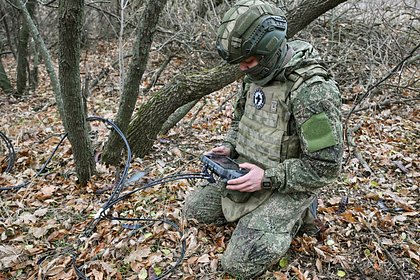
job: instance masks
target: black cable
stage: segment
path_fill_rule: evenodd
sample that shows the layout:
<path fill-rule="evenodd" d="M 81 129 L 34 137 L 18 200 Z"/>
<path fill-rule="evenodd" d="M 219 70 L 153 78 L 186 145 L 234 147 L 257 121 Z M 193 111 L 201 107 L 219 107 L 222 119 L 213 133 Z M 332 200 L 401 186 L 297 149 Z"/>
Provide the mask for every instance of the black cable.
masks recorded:
<path fill-rule="evenodd" d="M 151 182 L 141 187 L 135 189 L 112 201 L 107 201 L 95 216 L 95 217 L 86 228 L 78 242 L 77 249 L 83 243 L 85 239 L 91 235 L 96 226 L 103 218 L 107 218 L 111 220 L 128 221 L 142 221 L 163 222 L 172 226 L 181 234 L 181 252 L 175 264 L 169 269 L 165 271 L 162 275 L 154 279 L 161 279 L 171 273 L 182 261 L 185 255 L 186 249 L 186 241 L 182 237 L 183 233 L 179 229 L 177 225 L 171 221 L 160 219 L 138 218 L 107 217 L 105 216 L 110 208 L 138 191 L 153 187 L 157 185 L 184 179 L 205 179 L 209 180 L 212 176 L 207 172 L 202 172 L 200 173 L 188 173 L 171 175 Z M 77 275 L 81 279 L 89 280 L 76 263 L 77 253 L 72 253 L 72 263 Z"/>
<path fill-rule="evenodd" d="M 0 131 L 0 137 L 6 144 L 6 145 L 8 152 L 8 164 L 4 172 L 7 173 L 13 168 L 16 156 L 16 154 L 13 145 L 11 141 L 4 133 Z"/>
<path fill-rule="evenodd" d="M 100 221 L 104 218 L 111 207 L 137 192 L 154 186 L 171 182 L 178 180 L 189 179 L 203 179 L 212 180 L 212 175 L 205 170 L 200 173 L 189 173 L 172 175 L 153 181 L 141 187 L 135 189 L 121 196 L 120 195 L 123 189 L 128 174 L 128 170 L 130 166 L 132 155 L 130 147 L 128 142 L 122 131 L 112 121 L 99 117 L 93 116 L 87 118 L 87 121 L 101 121 L 112 127 L 119 135 L 125 144 L 127 152 L 127 159 L 122 174 L 108 199 L 100 209 L 84 231 L 75 248 L 67 253 L 71 255 L 73 267 L 77 276 L 81 279 L 89 279 L 76 264 L 78 255 L 77 251 L 84 242 L 92 233 Z M 183 233 L 175 223 L 169 220 L 161 219 L 138 218 L 106 217 L 111 220 L 124 221 L 138 221 L 161 222 L 165 223 L 173 227 L 181 235 L 181 252 L 175 264 L 169 269 L 155 279 L 161 279 L 171 273 L 182 261 L 185 256 L 186 248 L 186 242 L 184 238 L 182 238 Z M 66 132 L 62 137 L 50 156 L 33 178 L 38 177 L 44 170 L 60 146 L 68 136 Z M 15 157 L 14 151 L 10 141 L 4 134 L 0 132 L 3 140 L 5 141 L 9 151 L 13 151 L 13 153 L 9 153 L 13 161 Z M 29 185 L 31 181 L 15 186 L 0 188 L 0 191 L 13 190 L 20 189 Z M 44 256 L 39 259 L 37 263 L 39 265 L 45 260 L 47 256 Z"/>
<path fill-rule="evenodd" d="M 18 185 L 14 186 L 0 188 L 0 191 L 4 191 L 17 190 L 25 187 L 29 185 L 32 181 L 32 180 L 36 178 L 42 173 L 57 151 L 59 147 L 64 141 L 67 137 L 68 133 L 65 133 L 61 138 L 59 142 L 49 157 L 40 169 L 35 175 L 32 179 L 31 181 L 24 182 Z"/>
<path fill-rule="evenodd" d="M 178 180 L 189 179 L 204 179 L 208 180 L 210 176 L 209 173 L 201 172 L 203 173 L 186 173 L 173 175 L 162 178 L 151 182 L 141 187 L 135 189 L 127 193 L 122 196 L 111 202 L 110 203 L 107 208 L 102 211 L 103 214 L 110 207 L 123 200 L 129 196 L 141 190 L 143 190 L 154 186 L 171 182 Z"/>
<path fill-rule="evenodd" d="M 125 180 L 126 180 L 132 157 L 132 154 L 131 149 L 127 140 L 124 134 L 119 128 L 116 124 L 111 121 L 110 120 L 95 116 L 94 116 L 86 118 L 89 121 L 96 121 L 98 120 L 103 122 L 111 126 L 118 134 L 124 143 L 127 151 L 127 158 L 125 166 L 122 175 L 119 181 L 115 187 L 109 199 L 108 198 L 108 202 L 114 200 L 115 197 L 118 197 L 123 188 Z"/>

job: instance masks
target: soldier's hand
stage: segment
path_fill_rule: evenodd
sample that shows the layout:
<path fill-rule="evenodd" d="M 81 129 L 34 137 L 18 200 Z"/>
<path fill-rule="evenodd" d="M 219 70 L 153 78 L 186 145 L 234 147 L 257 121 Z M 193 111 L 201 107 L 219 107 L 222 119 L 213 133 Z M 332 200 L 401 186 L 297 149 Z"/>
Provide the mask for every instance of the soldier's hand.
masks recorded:
<path fill-rule="evenodd" d="M 215 147 L 211 150 L 211 154 L 212 153 L 216 155 L 223 156 L 229 156 L 231 151 L 230 152 L 230 148 L 227 147 L 222 145 L 220 146 Z"/>
<path fill-rule="evenodd" d="M 256 165 L 248 163 L 244 163 L 239 165 L 242 168 L 249 170 L 247 174 L 238 178 L 231 180 L 227 181 L 227 189 L 231 190 L 235 190 L 243 192 L 254 192 L 258 191 L 262 189 L 262 183 L 264 176 L 264 170 Z"/>

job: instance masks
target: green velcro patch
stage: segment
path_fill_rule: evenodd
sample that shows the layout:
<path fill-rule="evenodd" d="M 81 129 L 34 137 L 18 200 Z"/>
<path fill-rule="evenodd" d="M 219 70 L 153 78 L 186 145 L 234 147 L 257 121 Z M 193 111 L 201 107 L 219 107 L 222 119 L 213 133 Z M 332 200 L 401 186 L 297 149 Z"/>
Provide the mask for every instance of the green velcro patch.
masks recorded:
<path fill-rule="evenodd" d="M 332 146 L 336 145 L 338 143 L 333 133 L 332 127 L 324 111 L 322 113 L 314 115 L 309 119 L 302 125 L 302 131 L 304 139 L 307 143 L 308 151 L 313 152 Z"/>

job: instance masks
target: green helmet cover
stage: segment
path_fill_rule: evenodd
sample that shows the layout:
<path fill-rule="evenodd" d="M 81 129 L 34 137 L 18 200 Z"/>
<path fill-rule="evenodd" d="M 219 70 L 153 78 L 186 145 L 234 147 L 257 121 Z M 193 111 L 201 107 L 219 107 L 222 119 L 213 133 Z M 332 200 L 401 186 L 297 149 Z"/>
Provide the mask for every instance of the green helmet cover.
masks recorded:
<path fill-rule="evenodd" d="M 221 25 L 219 27 L 216 42 L 217 49 L 221 57 L 229 63 L 234 64 L 238 63 L 250 56 L 256 56 L 260 58 L 265 58 L 268 68 L 271 68 L 272 64 L 278 60 L 278 55 L 285 55 L 280 53 L 285 46 L 287 27 L 287 23 L 285 13 L 279 8 L 260 0 L 243 0 L 238 2 L 230 9 L 226 13 L 223 18 Z"/>

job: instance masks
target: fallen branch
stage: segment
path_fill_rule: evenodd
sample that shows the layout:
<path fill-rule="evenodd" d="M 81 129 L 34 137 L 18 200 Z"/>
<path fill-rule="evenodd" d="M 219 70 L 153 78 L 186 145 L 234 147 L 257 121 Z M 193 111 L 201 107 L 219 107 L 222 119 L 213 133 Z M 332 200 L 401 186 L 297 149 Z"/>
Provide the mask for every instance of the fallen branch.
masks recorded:
<path fill-rule="evenodd" d="M 189 127 L 192 127 L 193 124 L 197 118 L 197 117 L 202 110 L 205 106 L 207 103 L 207 99 L 205 98 L 204 97 L 203 102 L 196 112 L 192 118 L 189 123 Z"/>

